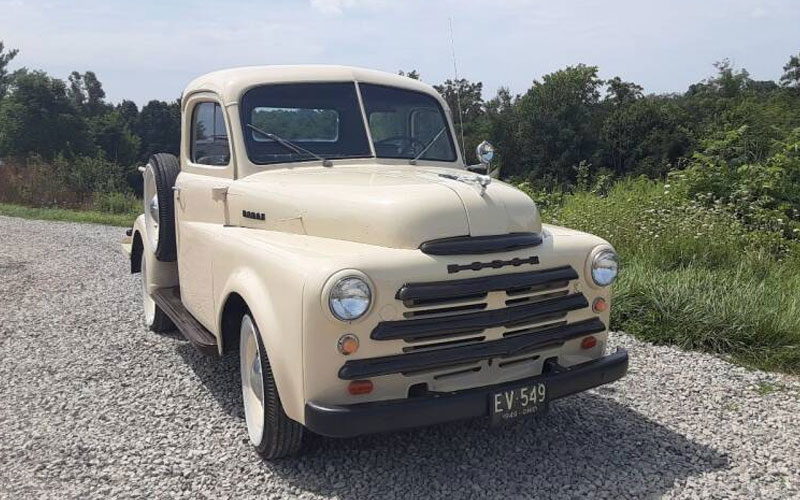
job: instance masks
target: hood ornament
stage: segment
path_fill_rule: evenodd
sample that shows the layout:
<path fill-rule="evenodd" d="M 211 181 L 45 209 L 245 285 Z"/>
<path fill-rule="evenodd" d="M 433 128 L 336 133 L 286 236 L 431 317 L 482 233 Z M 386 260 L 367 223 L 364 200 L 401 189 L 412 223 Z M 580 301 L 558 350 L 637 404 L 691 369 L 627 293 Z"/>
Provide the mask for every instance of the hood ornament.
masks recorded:
<path fill-rule="evenodd" d="M 477 174 L 479 175 L 459 174 L 458 175 L 452 174 L 438 174 L 440 177 L 461 182 L 472 185 L 478 189 L 480 196 L 484 196 L 488 186 L 492 183 L 492 179 L 489 175 L 485 175 Z"/>

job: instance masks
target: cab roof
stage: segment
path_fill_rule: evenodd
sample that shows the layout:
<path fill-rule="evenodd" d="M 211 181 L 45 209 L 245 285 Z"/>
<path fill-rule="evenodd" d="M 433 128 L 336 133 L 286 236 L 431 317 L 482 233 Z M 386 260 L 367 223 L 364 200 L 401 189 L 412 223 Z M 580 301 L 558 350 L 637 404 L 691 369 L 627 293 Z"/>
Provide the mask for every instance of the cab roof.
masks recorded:
<path fill-rule="evenodd" d="M 353 81 L 398 87 L 430 94 L 442 101 L 441 97 L 432 87 L 417 80 L 395 74 L 355 67 L 330 65 L 269 65 L 234 68 L 216 71 L 200 76 L 189 83 L 184 91 L 183 98 L 198 92 L 210 91 L 216 93 L 225 105 L 237 103 L 246 91 L 257 86 L 278 83 L 322 82 L 340 82 Z"/>

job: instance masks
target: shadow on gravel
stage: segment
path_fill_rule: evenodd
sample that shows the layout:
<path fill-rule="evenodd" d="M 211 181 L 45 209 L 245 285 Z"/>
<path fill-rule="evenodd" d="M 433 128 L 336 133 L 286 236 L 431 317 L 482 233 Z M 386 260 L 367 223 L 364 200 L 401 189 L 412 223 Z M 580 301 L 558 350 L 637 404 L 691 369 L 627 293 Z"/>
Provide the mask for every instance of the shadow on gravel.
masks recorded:
<path fill-rule="evenodd" d="M 265 467 L 298 490 L 345 499 L 378 498 L 476 497 L 480 498 L 585 497 L 603 493 L 605 497 L 653 497 L 664 493 L 679 481 L 727 466 L 727 458 L 710 448 L 692 441 L 618 403 L 593 393 L 587 393 L 555 402 L 547 415 L 537 420 L 526 420 L 501 428 L 490 428 L 487 418 L 395 433 L 340 440 L 310 435 L 303 456 L 264 463 Z M 242 418 L 237 361 L 234 355 L 215 361 L 203 357 L 187 346 L 178 350 L 223 409 L 234 418 Z"/>

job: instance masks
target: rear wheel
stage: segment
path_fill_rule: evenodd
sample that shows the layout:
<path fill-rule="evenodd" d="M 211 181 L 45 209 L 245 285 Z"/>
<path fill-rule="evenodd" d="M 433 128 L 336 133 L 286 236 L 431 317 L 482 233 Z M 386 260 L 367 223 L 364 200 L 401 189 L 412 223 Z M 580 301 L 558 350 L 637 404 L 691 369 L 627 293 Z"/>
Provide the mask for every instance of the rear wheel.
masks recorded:
<path fill-rule="evenodd" d="M 240 330 L 240 364 L 244 410 L 250 441 L 264 458 L 273 459 L 295 454 L 300 450 L 302 444 L 303 426 L 287 417 L 283 409 L 271 369 L 258 329 L 249 313 L 245 313 L 242 318 Z"/>
<path fill-rule="evenodd" d="M 142 299 L 145 325 L 152 331 L 159 333 L 175 330 L 175 326 L 166 314 L 159 307 L 155 302 L 150 294 L 146 262 L 146 257 L 143 250 L 141 258 L 141 267 Z"/>

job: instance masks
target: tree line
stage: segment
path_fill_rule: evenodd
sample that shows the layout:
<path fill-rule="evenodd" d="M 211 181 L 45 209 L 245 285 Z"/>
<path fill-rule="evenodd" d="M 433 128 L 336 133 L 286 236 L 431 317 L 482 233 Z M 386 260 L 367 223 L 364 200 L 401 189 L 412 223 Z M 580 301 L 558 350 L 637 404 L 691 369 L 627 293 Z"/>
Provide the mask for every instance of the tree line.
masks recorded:
<path fill-rule="evenodd" d="M 460 143 L 463 137 L 467 159 L 472 159 L 475 146 L 486 138 L 496 146 L 503 176 L 548 188 L 571 189 L 587 178 L 604 179 L 643 175 L 656 179 L 697 162 L 697 156 L 713 142 L 733 133 L 738 134 L 730 152 L 735 166 L 762 162 L 771 157 L 800 125 L 800 55 L 790 56 L 779 82 L 753 80 L 745 69 L 737 69 L 727 60 L 717 63 L 715 74 L 692 85 L 683 93 L 645 94 L 643 87 L 618 77 L 602 80 L 597 67 L 581 64 L 561 69 L 534 81 L 526 92 L 514 95 L 508 88 L 502 88 L 492 97 L 484 99 L 482 83 L 459 79 L 434 85 L 452 109 Z M 143 162 L 154 152 L 178 152 L 180 137 L 180 99 L 168 101 L 152 100 L 141 108 L 128 99 L 114 105 L 106 101 L 102 84 L 94 72 L 72 72 L 66 81 L 52 77 L 42 71 L 23 68 L 10 73 L 7 66 L 19 53 L 5 48 L 0 41 L 0 158 L 7 160 L 35 157 L 44 161 L 78 162 L 99 161 L 125 179 L 112 185 L 138 189 L 134 166 Z M 420 79 L 418 71 L 399 72 L 407 77 Z"/>
<path fill-rule="evenodd" d="M 755 162 L 766 158 L 779 141 L 800 125 L 800 55 L 789 57 L 779 82 L 754 80 L 745 69 L 737 69 L 727 60 L 715 63 L 716 73 L 705 80 L 692 84 L 684 93 L 646 94 L 641 86 L 618 77 L 602 80 L 598 75 L 598 67 L 579 64 L 546 75 L 523 94 L 514 95 L 506 88 L 501 88 L 494 97 L 484 101 L 482 84 L 462 79 L 435 86 L 453 110 L 456 129 L 462 121 L 467 156 L 482 139 L 489 139 L 496 147 L 504 176 L 530 180 L 541 185 L 573 185 L 584 166 L 596 175 L 664 177 L 670 170 L 684 167 L 707 139 L 744 127 L 741 147 L 746 148 L 748 157 Z M 407 76 L 419 78 L 419 72 L 400 72 Z"/>

